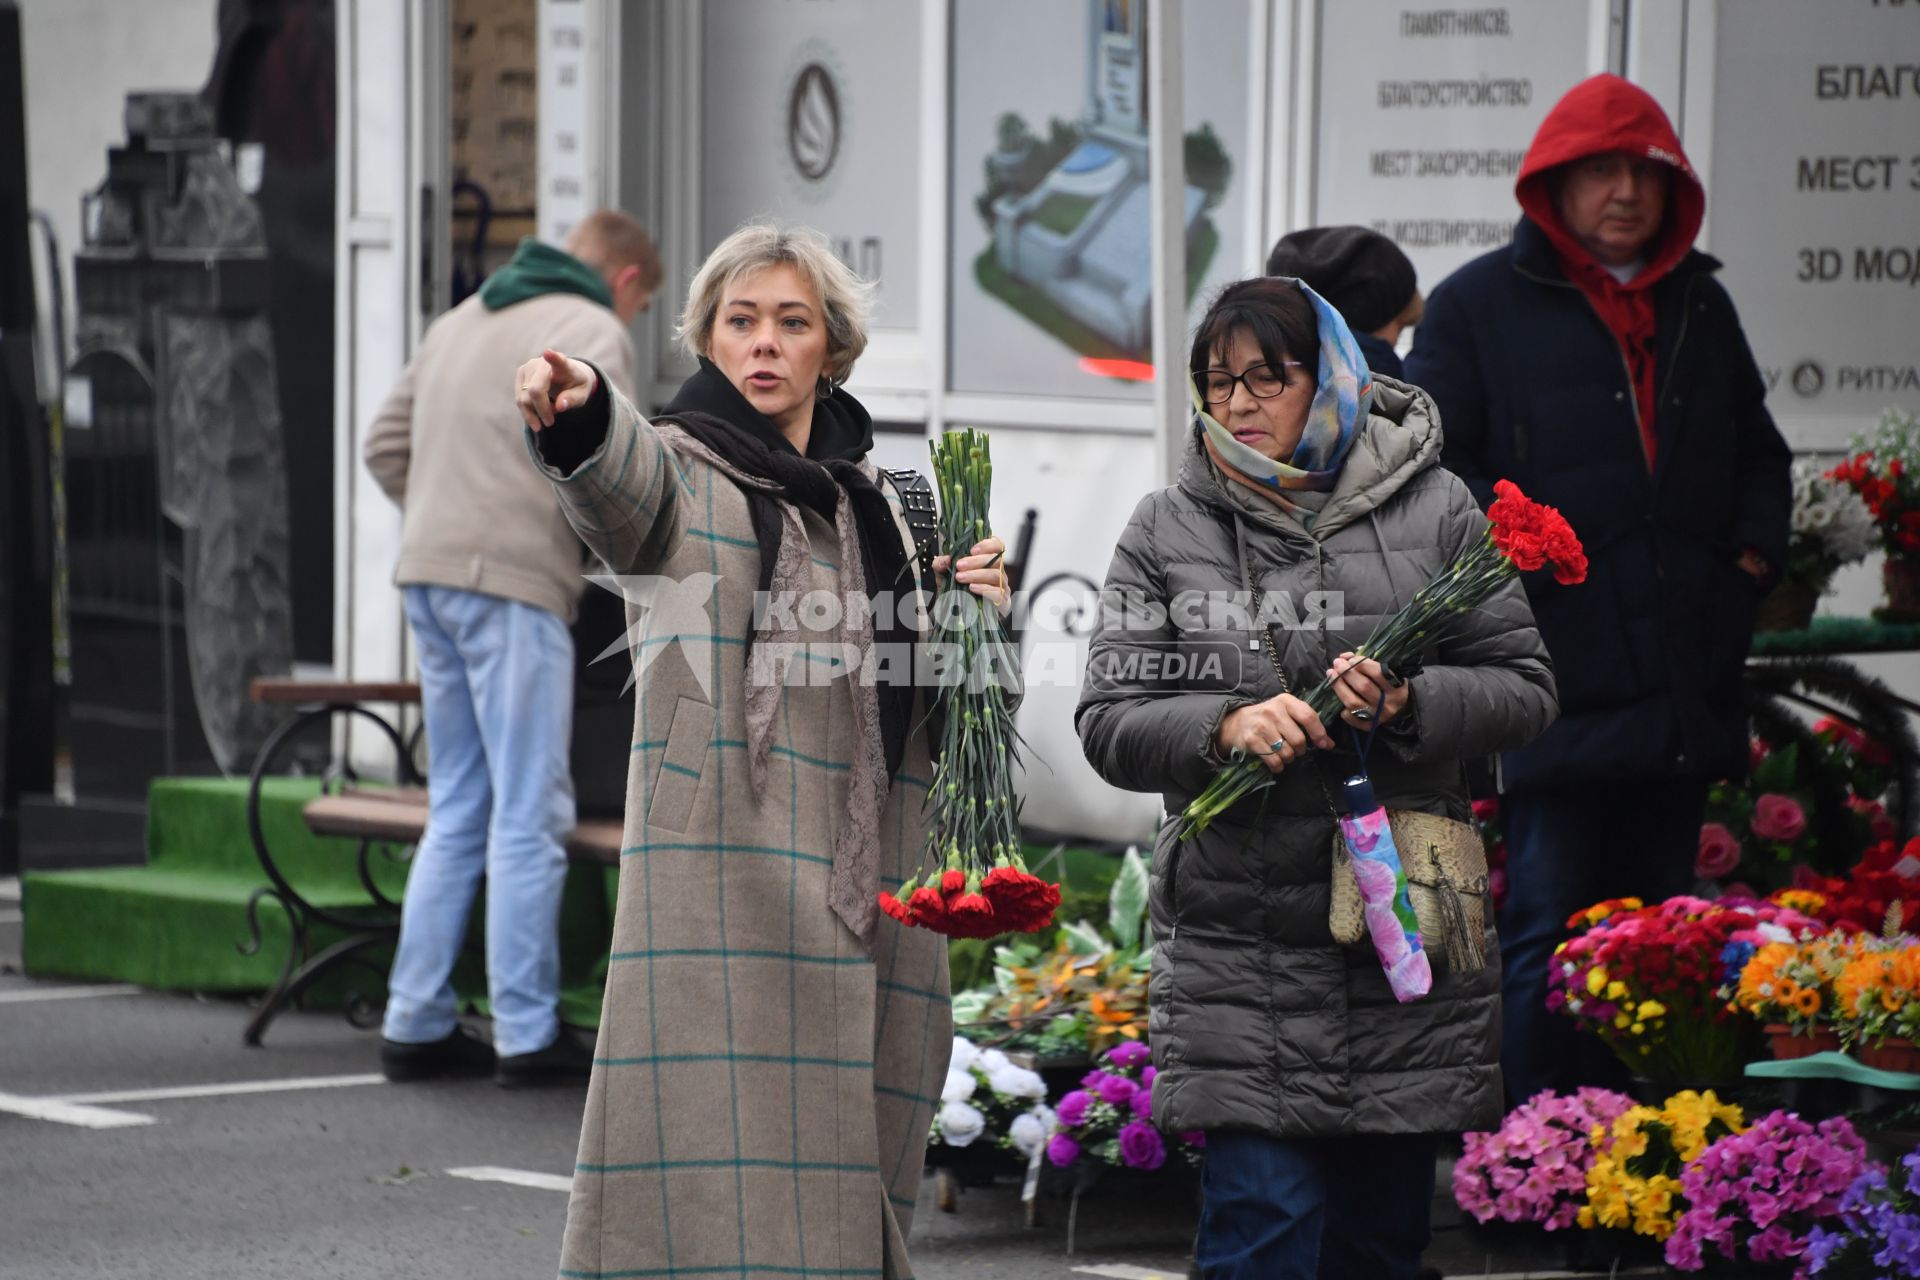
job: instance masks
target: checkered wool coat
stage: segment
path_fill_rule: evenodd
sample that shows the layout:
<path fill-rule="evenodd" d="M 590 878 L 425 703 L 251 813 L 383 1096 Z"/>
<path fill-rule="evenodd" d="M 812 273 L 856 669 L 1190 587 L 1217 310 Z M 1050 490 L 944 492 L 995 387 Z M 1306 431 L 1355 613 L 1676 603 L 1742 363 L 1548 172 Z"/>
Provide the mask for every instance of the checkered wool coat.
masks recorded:
<path fill-rule="evenodd" d="M 616 391 L 605 443 L 568 475 L 542 460 L 538 437 L 528 441 L 573 526 L 616 574 L 660 575 L 682 583 L 719 579 L 706 603 L 708 682 L 696 678 L 702 645 L 663 635 L 638 687 L 612 959 L 563 1246 L 560 1277 L 730 1277 L 736 1280 L 912 1276 L 905 1246 L 929 1129 L 950 1054 L 951 1022 L 945 939 L 880 919 L 870 950 L 827 905 L 834 836 L 844 819 L 855 726 L 853 692 L 822 657 L 813 681 L 788 687 L 778 711 L 766 790 L 756 797 L 747 777 L 744 656 L 761 557 L 743 492 L 711 463 L 677 450 Z M 914 730 L 882 812 L 881 886 L 895 888 L 918 864 L 924 841 L 923 805 L 932 774 L 924 727 Z M 814 588 L 839 593 L 838 545 L 832 524 L 807 510 Z"/>

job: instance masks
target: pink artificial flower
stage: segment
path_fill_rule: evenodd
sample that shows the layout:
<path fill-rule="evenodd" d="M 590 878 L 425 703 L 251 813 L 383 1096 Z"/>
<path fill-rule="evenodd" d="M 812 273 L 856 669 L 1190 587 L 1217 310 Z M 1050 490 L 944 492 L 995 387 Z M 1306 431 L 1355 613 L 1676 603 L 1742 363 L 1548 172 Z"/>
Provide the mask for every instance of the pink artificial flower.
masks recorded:
<path fill-rule="evenodd" d="M 1807 819 L 1803 808 L 1791 798 L 1777 793 L 1764 793 L 1757 798 L 1751 825 L 1752 832 L 1761 839 L 1791 843 L 1806 831 Z"/>
<path fill-rule="evenodd" d="M 1697 879 L 1712 880 L 1728 875 L 1741 864 L 1742 850 L 1738 838 L 1722 823 L 1704 823 L 1700 829 L 1698 849 L 1694 866 L 1694 873 Z"/>

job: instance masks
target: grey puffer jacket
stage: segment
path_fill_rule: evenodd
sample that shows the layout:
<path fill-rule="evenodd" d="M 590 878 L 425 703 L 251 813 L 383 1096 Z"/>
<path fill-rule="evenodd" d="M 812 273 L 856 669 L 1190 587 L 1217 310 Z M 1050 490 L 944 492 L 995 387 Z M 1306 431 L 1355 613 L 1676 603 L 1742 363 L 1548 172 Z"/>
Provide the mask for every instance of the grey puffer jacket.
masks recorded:
<path fill-rule="evenodd" d="M 1151 915 L 1156 942 L 1150 988 L 1155 1120 L 1172 1131 L 1242 1129 L 1283 1137 L 1452 1131 L 1497 1123 L 1501 1106 L 1498 949 L 1489 924 L 1486 969 L 1449 974 L 1439 962 L 1430 995 L 1399 1006 L 1370 947 L 1341 948 L 1328 932 L 1330 852 L 1337 831 L 1328 796 L 1359 764 L 1347 729 L 1328 725 L 1341 749 L 1297 765 L 1185 842 L 1176 816 L 1163 828 L 1153 857 Z M 1161 793 L 1175 816 L 1224 763 L 1213 751 L 1218 726 L 1229 710 L 1282 692 L 1251 618 L 1177 606 L 1184 592 L 1244 593 L 1235 525 L 1240 528 L 1253 583 L 1310 622 L 1317 592 L 1343 592 L 1343 613 L 1329 608 L 1320 625 L 1272 632 L 1294 692 L 1312 689 L 1340 651 L 1353 648 L 1484 530 L 1486 519 L 1464 483 L 1437 465 L 1442 432 L 1430 397 L 1409 385 L 1378 377 L 1372 413 L 1311 533 L 1273 503 L 1223 478 L 1195 437 L 1177 485 L 1142 500 L 1117 548 L 1076 722 L 1089 761 L 1114 786 Z M 1468 615 L 1427 654 L 1407 714 L 1377 735 L 1367 766 L 1382 804 L 1468 818 L 1463 760 L 1528 742 L 1557 714 L 1552 670 L 1517 580 Z M 1168 650 L 1184 654 L 1188 670 L 1169 681 Z"/>

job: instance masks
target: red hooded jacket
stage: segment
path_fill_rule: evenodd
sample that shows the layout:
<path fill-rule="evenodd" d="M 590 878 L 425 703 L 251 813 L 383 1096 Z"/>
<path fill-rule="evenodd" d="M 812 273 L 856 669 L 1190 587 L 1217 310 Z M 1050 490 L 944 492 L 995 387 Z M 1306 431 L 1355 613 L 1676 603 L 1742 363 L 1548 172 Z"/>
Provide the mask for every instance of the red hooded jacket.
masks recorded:
<path fill-rule="evenodd" d="M 1664 111 L 1648 93 L 1619 76 L 1600 73 L 1576 85 L 1551 109 L 1532 141 L 1515 186 L 1522 211 L 1551 239 L 1567 278 L 1582 290 L 1620 345 L 1633 386 L 1643 446 L 1650 471 L 1656 458 L 1655 401 L 1655 318 L 1651 289 L 1689 252 L 1704 218 L 1705 194 Z M 1553 201 L 1549 171 L 1592 155 L 1615 151 L 1649 157 L 1667 164 L 1673 170 L 1661 229 L 1645 250 L 1645 267 L 1623 286 L 1564 226 Z"/>

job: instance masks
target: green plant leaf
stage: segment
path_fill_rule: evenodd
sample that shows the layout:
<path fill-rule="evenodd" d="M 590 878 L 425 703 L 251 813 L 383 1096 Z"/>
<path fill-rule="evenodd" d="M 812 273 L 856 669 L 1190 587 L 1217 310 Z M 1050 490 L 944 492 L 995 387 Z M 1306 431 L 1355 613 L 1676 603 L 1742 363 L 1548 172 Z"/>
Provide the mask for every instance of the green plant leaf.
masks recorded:
<path fill-rule="evenodd" d="M 952 1017 L 955 1025 L 963 1025 L 979 1020 L 993 998 L 993 992 L 985 989 L 977 989 L 962 992 L 952 997 Z"/>
<path fill-rule="evenodd" d="M 1121 950 L 1134 948 L 1140 941 L 1142 920 L 1146 910 L 1148 891 L 1147 868 L 1136 847 L 1130 846 L 1123 855 L 1119 872 L 1110 891 L 1109 902 L 1109 929 Z"/>
<path fill-rule="evenodd" d="M 1073 921 L 1061 929 L 1061 936 L 1067 941 L 1070 953 L 1076 956 L 1097 956 L 1109 950 L 1109 945 L 1097 930 L 1083 921 Z"/>

